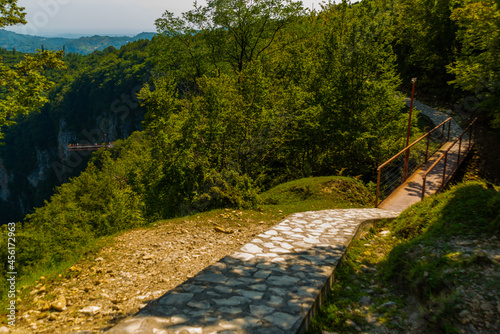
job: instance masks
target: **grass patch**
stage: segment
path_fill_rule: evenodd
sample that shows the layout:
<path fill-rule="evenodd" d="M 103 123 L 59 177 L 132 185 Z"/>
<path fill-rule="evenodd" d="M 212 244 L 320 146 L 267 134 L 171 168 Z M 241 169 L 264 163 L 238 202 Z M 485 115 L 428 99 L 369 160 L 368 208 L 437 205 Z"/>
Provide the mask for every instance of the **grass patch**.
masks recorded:
<path fill-rule="evenodd" d="M 394 235 L 405 241 L 393 250 L 383 267 L 384 277 L 405 287 L 418 299 L 426 313 L 427 325 L 429 329 L 449 333 L 456 332 L 460 326 L 468 322 L 458 316 L 461 310 L 469 307 L 462 300 L 464 289 L 476 283 L 479 290 L 476 294 L 481 295 L 482 286 L 493 285 L 498 278 L 498 264 L 495 264 L 491 250 L 498 246 L 495 237 L 499 235 L 500 205 L 500 193 L 493 189 L 489 189 L 481 182 L 468 182 L 453 187 L 447 192 L 430 197 L 405 211 L 394 223 L 393 228 Z M 483 319 L 480 314 L 475 319 Z M 492 275 L 487 274 L 493 269 Z"/>
<path fill-rule="evenodd" d="M 481 182 L 469 182 L 455 186 L 449 191 L 435 196 L 431 196 L 405 210 L 395 222 L 393 228 L 395 235 L 403 239 L 412 239 L 418 237 L 425 239 L 441 236 L 446 237 L 457 235 L 474 237 L 481 234 L 490 232 L 500 234 L 500 193 L 493 189 L 487 189 Z"/>
<path fill-rule="evenodd" d="M 381 234 L 380 229 L 373 229 L 359 240 L 354 241 L 344 260 L 337 269 L 335 285 L 318 315 L 313 319 L 310 333 L 337 332 L 402 333 L 411 331 L 434 333 L 457 333 L 461 331 L 497 332 L 500 328 L 500 322 L 494 314 L 499 307 L 500 274 L 498 257 L 500 246 L 498 222 L 500 215 L 500 192 L 479 182 L 468 182 L 452 187 L 449 191 L 430 197 L 406 210 L 398 218 L 382 228 L 387 230 Z"/>
<path fill-rule="evenodd" d="M 400 310 L 404 304 L 404 295 L 381 278 L 380 265 L 392 249 L 402 241 L 391 236 L 386 224 L 380 222 L 377 227 L 373 227 L 359 239 L 353 241 L 336 272 L 336 280 L 320 311 L 313 319 L 308 333 L 321 334 L 326 332 L 345 333 L 355 333 L 360 332 L 377 333 L 404 332 L 407 328 L 404 322 L 408 315 Z"/>
<path fill-rule="evenodd" d="M 280 209 L 289 213 L 328 209 L 333 208 L 341 208 L 364 207 L 371 206 L 373 202 L 373 193 L 359 181 L 346 177 L 326 177 L 304 178 L 279 185 L 269 190 L 261 195 L 265 207 L 280 207 Z"/>

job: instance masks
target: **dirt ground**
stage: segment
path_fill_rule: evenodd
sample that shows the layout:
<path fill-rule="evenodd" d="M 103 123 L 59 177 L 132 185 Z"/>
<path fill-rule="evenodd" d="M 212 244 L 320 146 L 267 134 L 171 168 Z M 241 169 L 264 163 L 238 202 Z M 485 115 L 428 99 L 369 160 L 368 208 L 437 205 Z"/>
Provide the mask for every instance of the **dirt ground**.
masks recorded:
<path fill-rule="evenodd" d="M 180 224 L 171 222 L 160 224 L 153 228 L 129 231 L 113 239 L 109 245 L 71 267 L 63 277 L 53 282 L 41 277 L 35 288 L 26 294 L 29 301 L 25 301 L 24 308 L 19 310 L 20 318 L 14 333 L 100 333 L 124 318 L 135 313 L 151 300 L 159 298 L 166 292 L 215 262 L 238 249 L 257 235 L 268 229 L 274 222 L 248 222 L 242 212 L 231 210 L 216 216 L 217 221 L 198 220 L 184 221 Z"/>

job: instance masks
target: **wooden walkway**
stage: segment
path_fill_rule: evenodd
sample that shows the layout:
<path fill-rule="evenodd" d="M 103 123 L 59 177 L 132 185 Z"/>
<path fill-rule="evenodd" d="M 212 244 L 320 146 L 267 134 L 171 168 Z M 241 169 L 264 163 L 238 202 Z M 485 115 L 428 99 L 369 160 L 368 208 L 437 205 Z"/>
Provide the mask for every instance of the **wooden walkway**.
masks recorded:
<path fill-rule="evenodd" d="M 443 189 L 452 177 L 465 157 L 472 147 L 473 143 L 466 140 L 460 146 L 456 144 L 449 150 L 446 159 L 446 169 L 444 168 L 445 162 L 445 158 L 441 158 L 454 142 L 448 142 L 430 159 L 423 165 L 383 201 L 378 206 L 379 208 L 392 211 L 401 212 L 422 199 L 422 193 L 424 181 L 424 176 L 431 166 L 436 165 L 428 174 L 425 183 L 424 196 L 428 196 L 436 193 Z M 459 147 L 461 152 L 459 158 Z M 442 159 L 435 164 L 438 159 Z"/>

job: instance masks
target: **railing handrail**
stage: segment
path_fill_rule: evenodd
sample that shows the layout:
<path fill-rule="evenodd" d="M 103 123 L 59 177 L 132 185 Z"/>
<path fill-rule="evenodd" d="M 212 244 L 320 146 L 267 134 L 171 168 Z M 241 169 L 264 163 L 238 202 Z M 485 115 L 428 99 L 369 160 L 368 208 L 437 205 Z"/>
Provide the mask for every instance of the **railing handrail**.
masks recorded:
<path fill-rule="evenodd" d="M 378 207 L 378 204 L 380 192 L 381 174 L 381 170 L 386 166 L 392 162 L 397 158 L 406 152 L 412 147 L 424 139 L 429 136 L 435 131 L 442 127 L 443 127 L 443 137 L 444 133 L 445 124 L 449 122 L 448 127 L 449 127 L 448 132 L 448 139 L 449 137 L 449 131 L 451 124 L 452 117 L 450 117 L 444 121 L 431 130 L 429 131 L 411 144 L 406 147 L 401 151 L 381 165 L 377 169 L 377 183 L 376 192 L 375 207 Z M 427 160 L 427 151 L 426 153 L 426 162 Z"/>
<path fill-rule="evenodd" d="M 401 151 L 388 160 L 377 168 L 377 172 L 383 168 L 400 156 L 404 153 L 409 149 L 424 139 L 432 133 L 441 127 L 448 122 L 449 122 L 453 119 L 450 117 L 434 128 L 418 139 L 416 140 L 411 144 L 406 147 Z"/>
<path fill-rule="evenodd" d="M 111 143 L 101 144 L 69 144 L 68 146 L 68 150 L 70 151 L 89 150 L 96 150 L 102 148 L 113 148 L 114 146 L 112 142 Z"/>
<path fill-rule="evenodd" d="M 422 189 L 421 198 L 423 199 L 425 195 L 426 181 L 428 175 L 438 164 L 444 157 L 445 160 L 445 164 L 444 168 L 446 169 L 446 160 L 448 156 L 449 151 L 454 147 L 457 142 L 461 142 L 463 136 L 467 133 L 477 120 L 477 116 L 460 135 L 447 149 L 426 171 L 422 175 Z M 443 171 L 443 181 L 445 177 L 445 171 Z M 459 147 L 458 157 L 460 157 L 460 149 Z M 460 164 L 460 161 L 457 161 L 457 164 Z M 469 151 L 470 149 L 470 144 L 469 146 Z"/>

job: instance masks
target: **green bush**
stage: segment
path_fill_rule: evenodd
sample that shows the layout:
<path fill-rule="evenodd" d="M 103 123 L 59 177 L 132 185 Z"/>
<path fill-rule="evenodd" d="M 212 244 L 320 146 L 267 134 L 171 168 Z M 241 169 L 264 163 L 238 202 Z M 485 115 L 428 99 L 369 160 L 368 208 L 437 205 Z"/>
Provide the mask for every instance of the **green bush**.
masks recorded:
<path fill-rule="evenodd" d="M 361 182 L 351 178 L 335 176 L 325 176 L 327 177 L 305 178 L 284 183 L 269 190 L 261 195 L 263 203 L 274 205 L 283 205 L 304 202 L 322 201 L 334 203 L 344 203 L 362 207 L 369 205 L 373 202 L 373 195 L 368 188 L 364 186 Z"/>
<path fill-rule="evenodd" d="M 210 170 L 204 178 L 204 184 L 202 190 L 195 192 L 191 202 L 192 207 L 204 210 L 226 207 L 245 208 L 254 207 L 259 201 L 258 188 L 256 188 L 252 179 L 246 175 L 241 175 L 235 171 L 227 170 L 220 173 L 215 170 Z"/>

